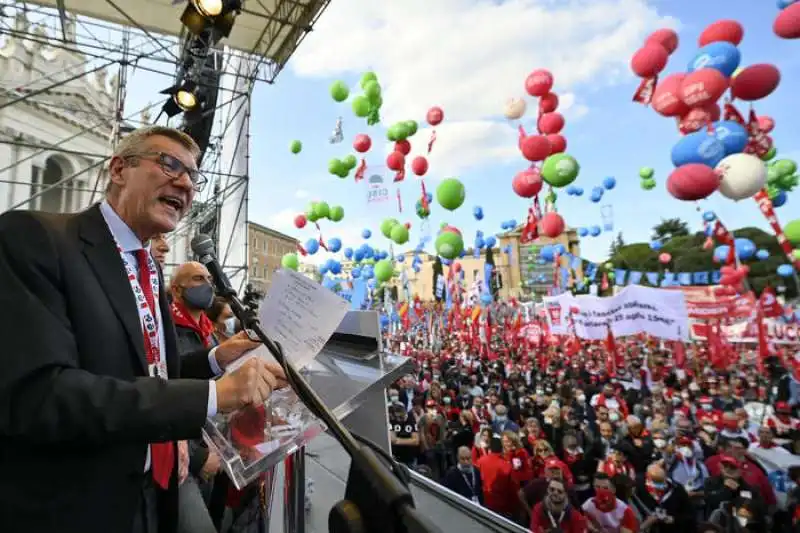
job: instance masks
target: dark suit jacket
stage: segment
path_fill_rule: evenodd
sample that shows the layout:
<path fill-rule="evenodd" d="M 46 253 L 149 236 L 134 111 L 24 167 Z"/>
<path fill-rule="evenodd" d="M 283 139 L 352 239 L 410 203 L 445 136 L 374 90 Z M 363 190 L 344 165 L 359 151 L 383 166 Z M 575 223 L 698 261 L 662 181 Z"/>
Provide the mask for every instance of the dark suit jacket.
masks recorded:
<path fill-rule="evenodd" d="M 206 417 L 210 370 L 206 351 L 178 358 L 174 329 L 163 290 L 159 295 L 169 378 L 198 378 L 161 380 L 147 377 L 146 360 L 136 304 L 119 253 L 97 205 L 76 215 L 54 215 L 16 211 L 0 215 L 0 340 L 0 530 L 4 533 L 128 533 L 138 504 L 148 443 L 198 438 Z M 173 476 L 173 488 L 160 494 L 161 532 L 174 532 L 177 514 L 177 467 Z"/>
<path fill-rule="evenodd" d="M 475 475 L 475 488 L 476 494 L 474 494 L 466 479 L 471 479 L 469 475 L 464 476 L 456 466 L 449 468 L 444 477 L 443 485 L 454 492 L 471 501 L 473 495 L 477 496 L 480 504 L 483 505 L 483 498 L 482 481 L 480 472 L 477 468 L 473 467 Z"/>

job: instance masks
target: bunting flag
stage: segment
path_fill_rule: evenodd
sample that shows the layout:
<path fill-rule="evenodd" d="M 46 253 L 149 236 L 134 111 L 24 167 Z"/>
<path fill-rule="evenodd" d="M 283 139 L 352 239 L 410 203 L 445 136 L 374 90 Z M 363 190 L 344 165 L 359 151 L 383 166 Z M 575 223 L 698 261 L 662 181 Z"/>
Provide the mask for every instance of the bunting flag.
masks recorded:
<path fill-rule="evenodd" d="M 356 182 L 358 182 L 363 179 L 367 168 L 366 162 L 365 158 L 362 158 L 360 163 L 355 173 L 354 177 Z"/>

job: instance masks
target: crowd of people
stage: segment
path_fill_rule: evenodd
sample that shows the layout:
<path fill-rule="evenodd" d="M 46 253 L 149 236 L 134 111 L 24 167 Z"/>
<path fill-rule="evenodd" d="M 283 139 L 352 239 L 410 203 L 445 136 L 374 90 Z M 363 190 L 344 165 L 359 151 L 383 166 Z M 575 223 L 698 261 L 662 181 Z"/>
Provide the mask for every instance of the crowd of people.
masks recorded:
<path fill-rule="evenodd" d="M 800 492 L 795 487 L 800 468 L 786 468 L 787 499 L 779 503 L 773 484 L 756 456 L 759 450 L 791 455 L 800 453 L 800 420 L 794 417 L 798 406 L 797 381 L 776 356 L 759 363 L 750 347 L 739 348 L 740 361 L 721 371 L 705 364 L 702 344 L 687 345 L 678 366 L 673 349 L 654 339 L 618 339 L 616 344 L 582 342 L 579 350 L 566 350 L 558 342 L 535 346 L 505 334 L 503 322 L 498 320 L 488 346 L 479 347 L 458 331 L 432 335 L 423 327 L 405 329 L 389 336 L 390 349 L 413 358 L 415 370 L 388 389 L 387 398 L 392 450 L 396 459 L 475 503 L 538 533 L 728 532 L 755 533 L 800 531 L 796 512 Z M 753 401 L 772 408 L 755 418 L 745 406 Z M 610 372 L 607 363 L 610 348 L 618 362 Z"/>

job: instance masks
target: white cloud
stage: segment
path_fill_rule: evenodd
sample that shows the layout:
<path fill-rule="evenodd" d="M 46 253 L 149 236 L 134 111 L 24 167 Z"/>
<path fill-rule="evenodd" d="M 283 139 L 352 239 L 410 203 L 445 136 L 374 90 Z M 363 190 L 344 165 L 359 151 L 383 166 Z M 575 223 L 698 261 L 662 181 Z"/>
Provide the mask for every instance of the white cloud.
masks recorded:
<path fill-rule="evenodd" d="M 308 197 L 309 195 L 308 191 L 307 191 L 303 189 L 300 189 L 296 190 L 294 195 L 296 199 L 304 199 Z"/>

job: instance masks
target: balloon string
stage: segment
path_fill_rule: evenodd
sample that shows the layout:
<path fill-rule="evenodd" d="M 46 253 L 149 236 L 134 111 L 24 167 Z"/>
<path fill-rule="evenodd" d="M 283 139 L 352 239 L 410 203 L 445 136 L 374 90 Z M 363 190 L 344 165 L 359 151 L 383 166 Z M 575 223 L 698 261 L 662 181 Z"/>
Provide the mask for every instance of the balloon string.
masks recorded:
<path fill-rule="evenodd" d="M 431 136 L 428 145 L 427 152 L 429 156 L 431 152 L 434 144 L 437 138 L 436 131 L 432 130 Z"/>
<path fill-rule="evenodd" d="M 401 213 L 402 213 L 402 203 L 400 191 L 398 188 L 396 191 L 397 202 L 398 206 L 398 212 Z"/>

